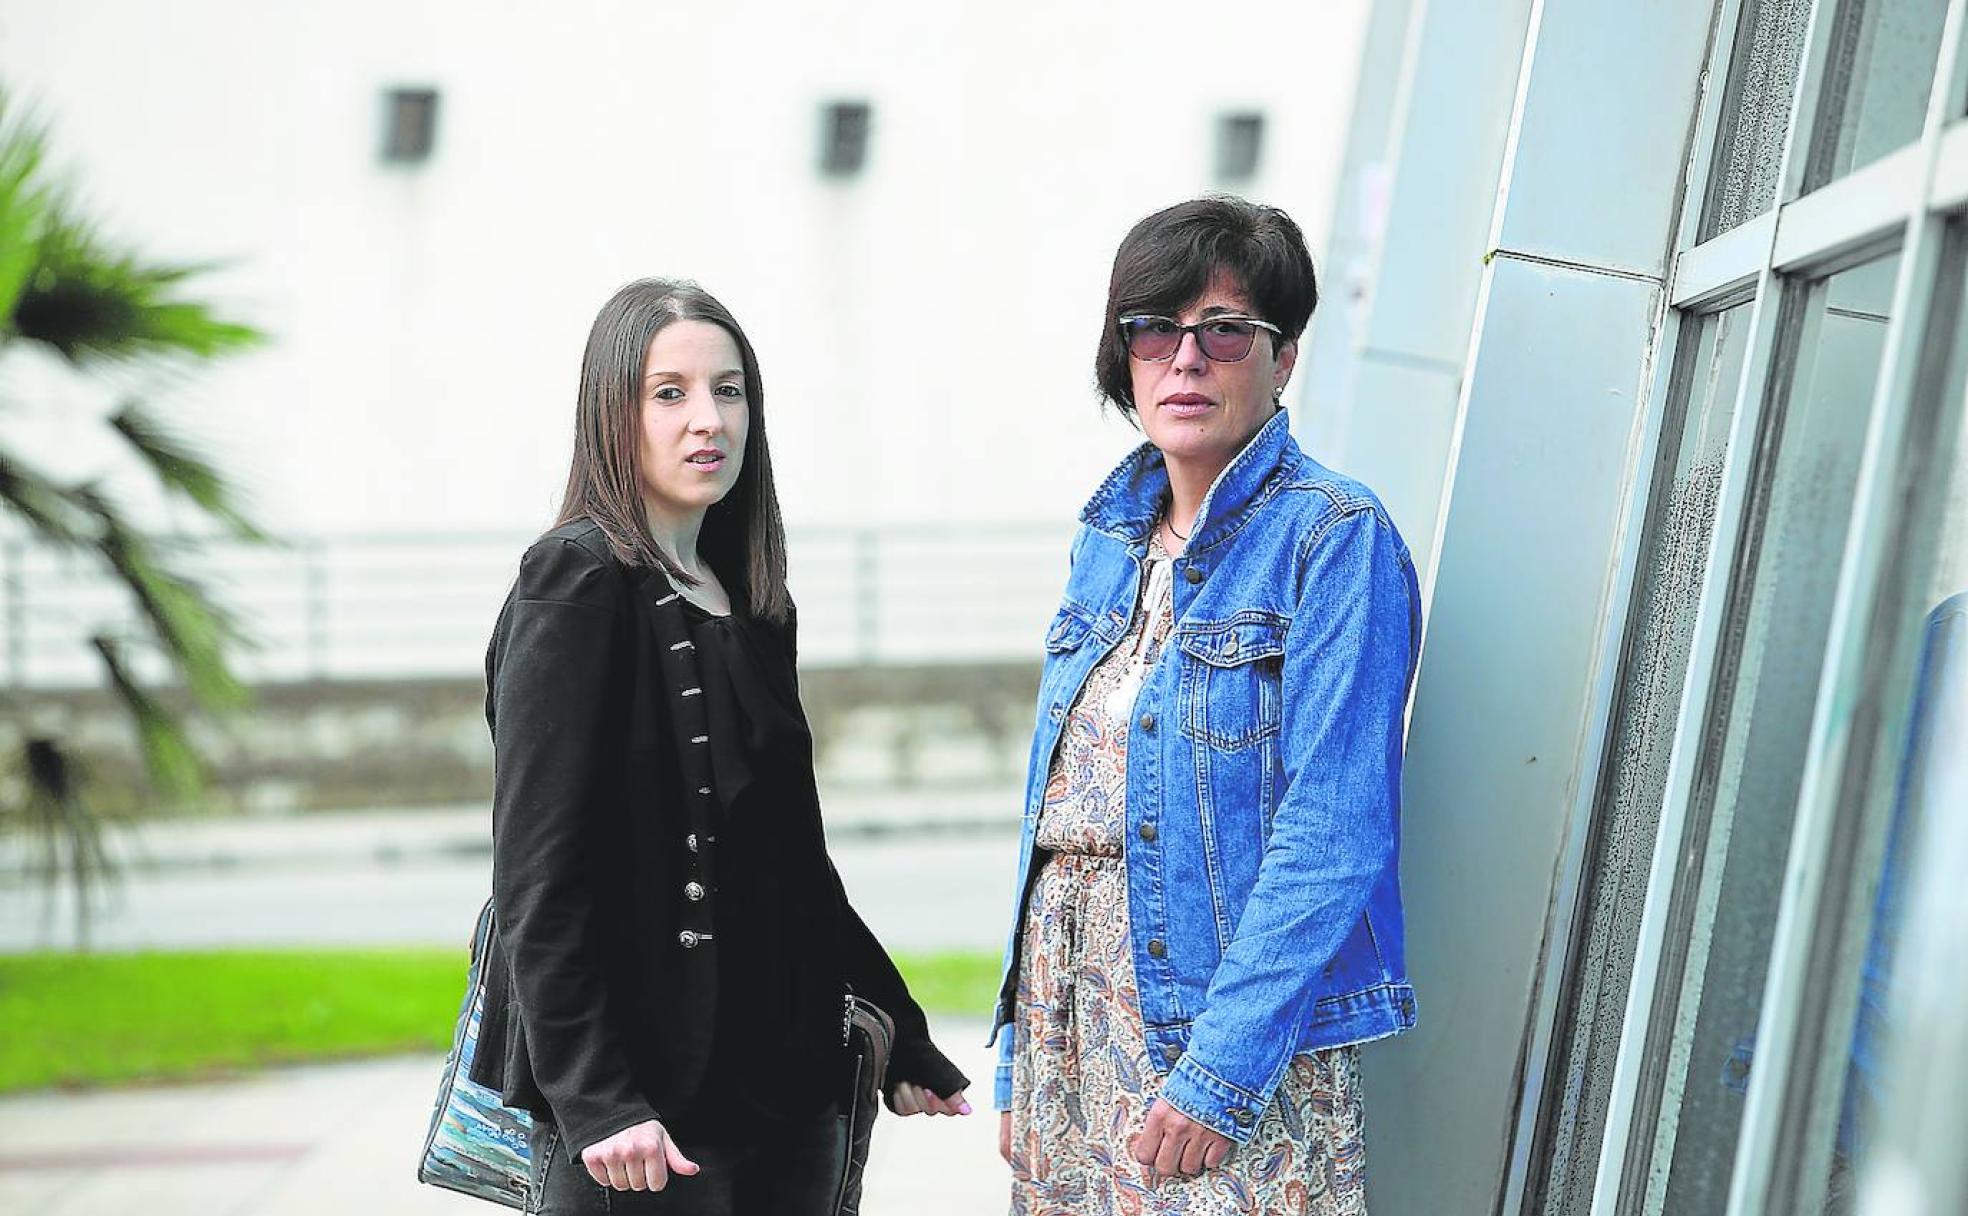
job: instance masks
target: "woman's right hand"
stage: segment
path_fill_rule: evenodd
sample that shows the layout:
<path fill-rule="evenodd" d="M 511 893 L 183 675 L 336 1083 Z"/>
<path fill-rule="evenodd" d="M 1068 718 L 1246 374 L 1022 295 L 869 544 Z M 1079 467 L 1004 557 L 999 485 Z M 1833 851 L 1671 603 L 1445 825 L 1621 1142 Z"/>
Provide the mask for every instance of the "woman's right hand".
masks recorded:
<path fill-rule="evenodd" d="M 659 1191 L 665 1188 L 672 1173 L 687 1176 L 699 1173 L 699 1166 L 684 1155 L 658 1120 L 648 1120 L 625 1129 L 582 1150 L 581 1157 L 589 1173 L 599 1184 L 616 1190 Z"/>
<path fill-rule="evenodd" d="M 1012 1137 L 1011 1124 L 1011 1112 L 1007 1109 L 1000 1114 L 999 1141 L 998 1147 L 1001 1156 L 1009 1167 L 1012 1162 L 1012 1155 L 1011 1142 Z"/>

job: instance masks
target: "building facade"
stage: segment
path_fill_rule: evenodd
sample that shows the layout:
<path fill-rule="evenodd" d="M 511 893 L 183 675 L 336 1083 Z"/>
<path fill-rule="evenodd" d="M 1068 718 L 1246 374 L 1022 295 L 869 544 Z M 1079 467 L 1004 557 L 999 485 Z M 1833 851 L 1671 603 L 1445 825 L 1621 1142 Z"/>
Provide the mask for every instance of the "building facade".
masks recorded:
<path fill-rule="evenodd" d="M 472 676 L 520 547 L 551 522 L 565 480 L 579 355 L 593 313 L 623 281 L 649 274 L 697 278 L 734 308 L 759 350 L 808 659 L 833 664 L 1031 656 L 1054 606 L 1076 511 L 1139 434 L 1096 400 L 1092 363 L 1113 249 L 1140 215 L 1215 188 L 1285 205 L 1315 239 L 1327 229 L 1370 0 L 1328 0 L 1271 13 L 1208 59 L 1182 52 L 1200 20 L 1192 4 L 1148 0 L 1117 16 L 1095 3 L 922 4 L 896 0 L 710 5 L 682 0 L 356 0 L 326 7 L 239 0 L 21 0 L 0 6 L 0 81 L 12 112 L 48 126 L 52 161 L 108 235 L 162 261 L 213 264 L 191 290 L 268 332 L 265 347 L 191 377 L 129 380 L 7 360 L 9 446 L 59 477 L 118 485 L 131 466 L 100 421 L 126 394 L 142 394 L 243 486 L 256 520 L 294 544 L 277 554 L 214 546 L 207 575 L 261 646 L 241 663 L 254 680 Z M 47 687 L 98 679 L 89 633 L 129 617 L 113 587 L 0 531 L 0 682 Z M 144 513 L 168 525 L 174 504 L 159 494 Z"/>
<path fill-rule="evenodd" d="M 1422 1028 L 1369 1056 L 1373 1208 L 1390 1213 L 1951 1213 L 1968 1210 L 1968 993 L 1967 812 L 1968 460 L 1961 419 L 1968 354 L 1968 57 L 1961 0 L 1765 0 L 1609 5 L 1587 0 L 1411 0 L 1375 10 L 1330 250 L 1347 284 L 1313 340 L 1307 446 L 1379 487 L 1425 562 L 1429 617 L 1409 741 L 1403 856 Z"/>

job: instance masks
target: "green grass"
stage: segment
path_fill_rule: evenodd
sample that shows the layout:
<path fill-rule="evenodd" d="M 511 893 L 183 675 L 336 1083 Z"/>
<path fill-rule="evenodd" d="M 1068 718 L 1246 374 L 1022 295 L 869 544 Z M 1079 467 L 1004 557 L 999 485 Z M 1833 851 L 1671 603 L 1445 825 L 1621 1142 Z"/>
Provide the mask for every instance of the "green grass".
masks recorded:
<path fill-rule="evenodd" d="M 159 953 L 0 957 L 0 1089 L 206 1076 L 272 1064 L 391 1052 L 445 1048 L 462 990 L 465 960 L 454 950 Z"/>
<path fill-rule="evenodd" d="M 917 1001 L 930 1013 L 988 1019 L 995 1004 L 1001 959 L 997 954 L 948 952 L 932 954 L 896 955 L 896 962 Z"/>
<path fill-rule="evenodd" d="M 53 1086 L 196 1078 L 235 1073 L 267 1065 L 447 1048 L 464 981 L 465 960 L 457 950 L 264 951 L 0 956 L 0 1092 Z M 897 957 L 919 1001 L 933 1013 L 986 1016 L 993 1002 L 997 963 L 994 956 L 953 953 Z"/>

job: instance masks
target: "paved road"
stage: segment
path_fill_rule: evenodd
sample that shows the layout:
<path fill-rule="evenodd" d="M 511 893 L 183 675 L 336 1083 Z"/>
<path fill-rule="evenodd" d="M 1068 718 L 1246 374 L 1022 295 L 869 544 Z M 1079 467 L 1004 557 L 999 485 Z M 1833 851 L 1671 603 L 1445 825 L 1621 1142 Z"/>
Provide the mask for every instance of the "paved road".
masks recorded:
<path fill-rule="evenodd" d="M 180 829 L 181 834 L 212 833 L 232 851 L 221 854 L 151 847 L 152 867 L 131 870 L 99 917 L 92 939 L 98 949 L 267 945 L 454 944 L 463 942 L 489 889 L 489 858 L 469 844 L 484 837 L 482 812 L 412 818 L 413 833 L 365 818 L 355 823 L 244 824 Z M 1016 834 L 1011 827 L 919 834 L 842 835 L 831 849 L 856 907 L 891 949 L 1000 949 L 1015 863 Z M 47 918 L 42 896 L 12 884 L 0 886 L 0 953 L 68 943 L 70 919 L 63 908 Z"/>

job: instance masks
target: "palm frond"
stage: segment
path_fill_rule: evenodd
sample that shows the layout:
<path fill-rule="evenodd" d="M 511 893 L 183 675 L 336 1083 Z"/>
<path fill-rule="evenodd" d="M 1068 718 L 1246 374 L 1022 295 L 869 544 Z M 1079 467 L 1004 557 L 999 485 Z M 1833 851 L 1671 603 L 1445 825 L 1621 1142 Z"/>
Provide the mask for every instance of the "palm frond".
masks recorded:
<path fill-rule="evenodd" d="M 64 883 L 73 889 L 76 942 L 86 950 L 90 940 L 93 913 L 101 890 L 113 882 L 119 872 L 103 844 L 102 820 L 85 809 L 77 793 L 81 780 L 76 760 L 55 740 L 43 737 L 25 739 L 18 759 L 25 778 L 25 795 L 19 808 L 34 852 L 30 865 L 47 894 L 46 911 L 52 911 L 55 894 Z"/>
<path fill-rule="evenodd" d="M 148 626 L 186 686 L 201 704 L 214 709 L 238 708 L 249 700 L 247 692 L 231 671 L 225 657 L 226 646 L 244 640 L 232 619 L 191 579 L 167 568 L 154 541 L 130 525 L 107 499 L 93 491 L 82 491 L 102 530 L 94 546 L 128 588 Z"/>
<path fill-rule="evenodd" d="M 96 536 L 94 515 L 75 488 L 58 483 L 5 449 L 0 447 L 0 500 L 26 523 L 40 540 L 64 548 L 81 548 L 93 544 Z"/>
<path fill-rule="evenodd" d="M 205 770 L 178 719 L 137 681 L 124 659 L 120 645 L 108 636 L 99 634 L 89 639 L 102 660 L 110 686 L 125 707 L 137 729 L 139 745 L 150 784 L 155 791 L 168 800 L 183 802 L 196 797 L 205 786 Z"/>
<path fill-rule="evenodd" d="M 227 525 L 236 537 L 258 543 L 272 543 L 272 539 L 248 519 L 236 502 L 233 488 L 217 468 L 195 451 L 190 444 L 134 402 L 128 402 L 109 420 L 111 427 L 124 438 L 164 485 L 186 496 L 208 514 Z"/>
<path fill-rule="evenodd" d="M 96 487 L 62 485 L 0 447 L 0 503 L 21 517 L 41 541 L 66 549 L 93 552 L 128 589 L 151 633 L 188 688 L 209 709 L 235 708 L 247 702 L 247 691 L 232 673 L 225 657 L 227 648 L 245 640 L 235 622 L 193 579 L 170 568 L 160 543 L 131 525 L 117 506 Z M 239 532 L 257 538 L 259 532 L 241 518 Z"/>
<path fill-rule="evenodd" d="M 0 317 L 11 317 L 37 261 L 39 237 L 52 200 L 50 190 L 39 180 L 45 155 L 45 135 L 33 121 L 16 117 L 4 91 L 0 91 Z"/>
<path fill-rule="evenodd" d="M 41 233 L 35 262 L 12 312 L 12 329 L 19 337 L 44 344 L 75 365 L 148 356 L 212 357 L 257 345 L 263 337 L 251 326 L 218 320 L 206 304 L 174 298 L 174 290 L 188 277 L 212 268 L 200 265 L 144 264 L 132 255 L 112 247 L 57 201 Z"/>
<path fill-rule="evenodd" d="M 223 319 L 205 303 L 185 297 L 186 282 L 208 266 L 151 261 L 109 240 L 71 204 L 66 188 L 47 174 L 45 135 L 0 89 L 0 351 L 20 341 L 45 347 L 78 368 L 128 361 L 201 361 L 252 347 L 264 339 L 255 328 Z M 147 630 L 191 696 L 210 709 L 244 704 L 247 692 L 227 664 L 227 648 L 242 639 L 233 621 L 196 582 L 175 567 L 172 542 L 145 534 L 100 488 L 57 481 L 0 441 L 0 514 L 15 516 L 43 543 L 95 557 L 127 587 Z M 33 825 L 51 898 L 59 883 L 75 888 L 78 936 L 86 943 L 94 895 L 114 873 L 112 860 L 101 845 L 101 820 L 84 805 L 76 762 L 59 740 L 32 737 L 20 755 L 25 793 L 0 811 L 23 810 Z M 117 639 L 100 634 L 91 640 L 113 689 L 130 714 L 152 786 L 169 798 L 188 798 L 203 787 L 204 769 L 177 712 L 143 688 Z M 243 515 L 225 478 L 190 445 L 131 403 L 111 423 L 163 484 L 245 539 L 268 539 Z"/>

